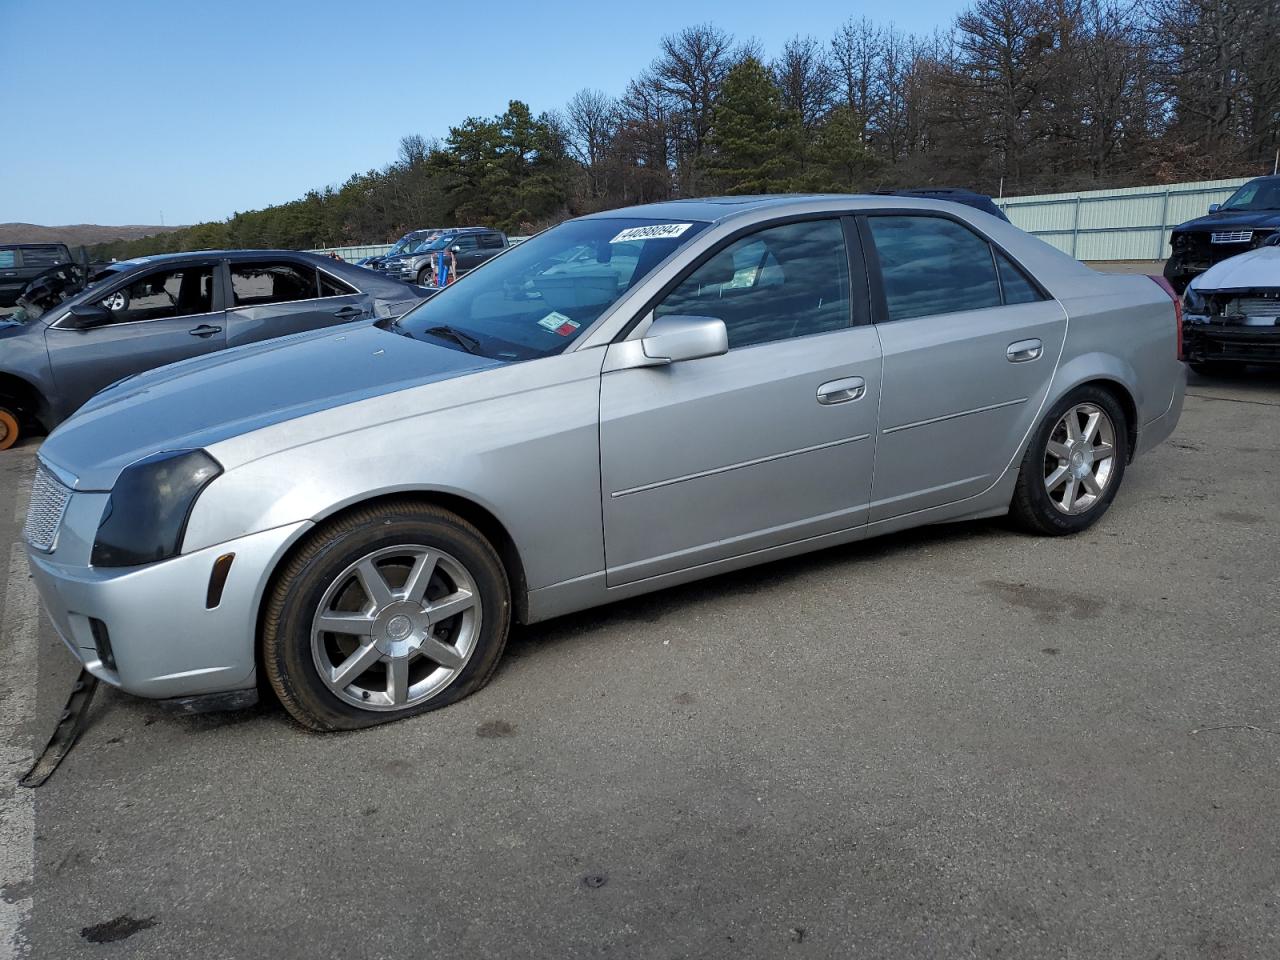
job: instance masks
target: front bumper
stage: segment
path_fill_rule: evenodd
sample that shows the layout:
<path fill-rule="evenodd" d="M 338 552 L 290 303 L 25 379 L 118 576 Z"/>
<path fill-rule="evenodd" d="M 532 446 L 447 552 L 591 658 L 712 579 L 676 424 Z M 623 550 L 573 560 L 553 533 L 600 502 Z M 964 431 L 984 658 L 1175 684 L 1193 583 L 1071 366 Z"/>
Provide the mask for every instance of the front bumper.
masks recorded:
<path fill-rule="evenodd" d="M 1280 325 L 1270 325 L 1231 323 L 1204 323 L 1185 320 L 1183 326 L 1183 349 L 1185 359 L 1190 362 L 1221 361 L 1245 363 L 1271 364 L 1280 363 Z"/>
<path fill-rule="evenodd" d="M 253 534 L 151 565 L 120 569 L 94 569 L 78 556 L 74 562 L 59 561 L 59 555 L 73 550 L 80 538 L 61 534 L 63 541 L 52 556 L 28 549 L 31 572 L 48 615 L 62 640 L 92 675 L 128 693 L 149 698 L 183 697 L 251 688 L 255 685 L 255 642 L 258 610 L 269 574 L 287 549 L 312 524 L 303 522 Z M 214 560 L 228 552 L 235 555 L 219 604 L 210 610 L 206 606 Z"/>

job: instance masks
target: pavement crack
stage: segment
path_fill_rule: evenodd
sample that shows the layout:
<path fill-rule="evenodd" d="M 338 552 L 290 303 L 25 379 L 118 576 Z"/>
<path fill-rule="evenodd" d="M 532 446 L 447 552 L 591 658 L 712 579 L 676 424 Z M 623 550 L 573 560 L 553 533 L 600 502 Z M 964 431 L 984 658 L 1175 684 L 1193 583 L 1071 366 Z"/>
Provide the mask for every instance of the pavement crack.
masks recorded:
<path fill-rule="evenodd" d="M 1280 406 L 1280 402 L 1239 398 L 1216 395 L 1188 392 L 1187 396 L 1201 399 L 1255 405 L 1260 405 L 1274 407 Z"/>
<path fill-rule="evenodd" d="M 1247 724 L 1224 724 L 1194 729 L 1190 731 L 1192 735 L 1207 732 L 1225 730 L 1247 730 L 1265 734 L 1280 735 L 1280 730 L 1260 727 L 1255 725 Z"/>

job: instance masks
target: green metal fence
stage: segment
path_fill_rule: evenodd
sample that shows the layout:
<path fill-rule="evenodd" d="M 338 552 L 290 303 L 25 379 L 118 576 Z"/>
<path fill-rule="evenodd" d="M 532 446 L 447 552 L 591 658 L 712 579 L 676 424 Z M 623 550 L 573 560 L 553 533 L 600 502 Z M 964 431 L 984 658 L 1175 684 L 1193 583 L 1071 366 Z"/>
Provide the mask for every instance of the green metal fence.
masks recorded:
<path fill-rule="evenodd" d="M 1206 214 L 1211 203 L 1220 203 L 1249 178 L 1232 179 L 1030 196 L 1006 197 L 996 201 L 1014 224 L 1076 258 L 1088 261 L 1125 260 L 1160 260 L 1169 256 L 1169 232 L 1180 223 Z"/>

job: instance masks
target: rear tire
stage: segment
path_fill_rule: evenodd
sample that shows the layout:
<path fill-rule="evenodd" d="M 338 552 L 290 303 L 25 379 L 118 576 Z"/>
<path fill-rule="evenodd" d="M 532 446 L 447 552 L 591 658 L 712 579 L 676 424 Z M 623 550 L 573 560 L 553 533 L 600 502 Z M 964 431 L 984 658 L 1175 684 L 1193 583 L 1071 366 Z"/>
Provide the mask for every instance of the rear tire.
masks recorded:
<path fill-rule="evenodd" d="M 1052 408 L 1034 431 L 1021 464 L 1010 510 L 1013 520 L 1025 530 L 1042 535 L 1058 536 L 1081 532 L 1094 524 L 1108 509 L 1121 484 L 1129 457 L 1129 434 L 1126 414 L 1112 393 L 1099 386 L 1085 385 L 1071 392 Z"/>
<path fill-rule="evenodd" d="M 511 604 L 507 575 L 493 547 L 472 525 L 449 511 L 415 501 L 399 501 L 356 510 L 315 530 L 277 577 L 263 617 L 262 651 L 266 678 L 285 708 L 302 726 L 325 731 L 358 729 L 408 717 L 453 703 L 480 689 L 492 675 L 504 649 L 509 631 Z"/>
<path fill-rule="evenodd" d="M 23 436 L 21 420 L 17 412 L 12 406 L 0 405 L 0 451 L 11 449 Z"/>

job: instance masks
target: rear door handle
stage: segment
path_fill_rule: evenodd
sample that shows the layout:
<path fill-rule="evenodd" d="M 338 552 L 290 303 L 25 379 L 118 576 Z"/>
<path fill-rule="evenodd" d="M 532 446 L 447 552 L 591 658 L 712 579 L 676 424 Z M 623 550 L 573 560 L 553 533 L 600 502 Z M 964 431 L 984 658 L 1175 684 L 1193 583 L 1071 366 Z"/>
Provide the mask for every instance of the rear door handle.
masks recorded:
<path fill-rule="evenodd" d="M 222 332 L 222 326 L 205 325 L 203 324 L 189 331 L 189 334 L 201 338 L 207 338 Z"/>
<path fill-rule="evenodd" d="M 1037 359 L 1041 356 L 1043 349 L 1042 343 L 1040 339 L 1033 338 L 1012 343 L 1007 348 L 1006 355 L 1008 360 L 1015 363 L 1032 361 Z"/>
<path fill-rule="evenodd" d="M 334 316 L 341 319 L 347 319 L 362 316 L 364 312 L 361 308 L 353 306 L 346 306 L 334 311 Z"/>
<path fill-rule="evenodd" d="M 852 377 L 823 383 L 817 390 L 817 403 L 824 405 L 832 405 L 857 400 L 865 394 L 865 380 L 861 377 Z"/>

